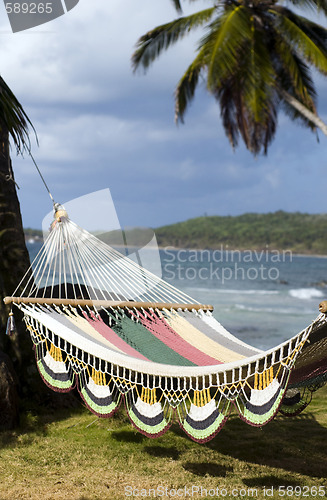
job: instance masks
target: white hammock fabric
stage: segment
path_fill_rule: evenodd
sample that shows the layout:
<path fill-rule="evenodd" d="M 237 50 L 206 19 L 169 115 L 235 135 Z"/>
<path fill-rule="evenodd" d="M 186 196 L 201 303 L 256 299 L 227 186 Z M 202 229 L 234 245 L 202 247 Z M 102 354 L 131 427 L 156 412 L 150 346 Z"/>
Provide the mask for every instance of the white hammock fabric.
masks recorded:
<path fill-rule="evenodd" d="M 212 315 L 210 306 L 203 305 L 151 273 L 70 221 L 65 211 L 57 211 L 49 236 L 13 296 L 5 300 L 21 309 L 35 348 L 38 369 L 45 382 L 53 389 L 64 392 L 77 387 L 86 405 L 99 416 L 107 417 L 115 412 L 123 399 L 131 422 L 143 433 L 152 437 L 163 433 L 170 427 L 174 413 L 180 425 L 191 438 L 201 443 L 212 438 L 226 422 L 232 405 L 236 407 L 241 418 L 252 425 L 262 426 L 275 416 L 279 409 L 286 415 L 296 414 L 307 405 L 313 390 L 326 381 L 327 361 L 326 316 L 322 314 L 298 335 L 272 349 L 263 352 L 244 343 L 227 331 Z"/>

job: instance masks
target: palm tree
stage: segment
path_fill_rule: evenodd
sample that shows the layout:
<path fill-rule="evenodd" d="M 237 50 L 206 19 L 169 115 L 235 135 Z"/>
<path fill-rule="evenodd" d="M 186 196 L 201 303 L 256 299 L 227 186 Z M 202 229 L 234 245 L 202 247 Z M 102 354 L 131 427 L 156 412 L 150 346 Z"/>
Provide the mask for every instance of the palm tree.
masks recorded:
<path fill-rule="evenodd" d="M 17 153 L 23 153 L 30 150 L 29 127 L 33 127 L 22 106 L 4 80 L 0 76 L 0 286 L 0 349 L 4 346 L 3 324 L 5 312 L 2 299 L 6 294 L 11 295 L 20 280 L 21 274 L 28 267 L 29 259 L 25 243 L 20 209 L 10 155 L 10 136 Z"/>
<path fill-rule="evenodd" d="M 202 27 L 206 30 L 198 45 L 195 58 L 188 67 L 177 85 L 175 96 L 175 120 L 183 123 L 185 113 L 194 96 L 199 82 L 204 78 L 208 90 L 219 103 L 223 126 L 232 146 L 236 148 L 240 135 L 247 148 L 255 155 L 262 151 L 266 154 L 276 132 L 278 112 L 282 109 L 294 120 L 298 120 L 314 132 L 319 127 L 327 136 L 327 127 L 316 113 L 316 91 L 312 76 L 312 67 L 327 76 L 327 30 L 313 21 L 299 15 L 276 0 L 209 0 L 210 7 L 188 16 L 181 17 L 169 23 L 154 28 L 139 39 L 132 60 L 134 71 L 141 66 L 145 69 L 167 49 L 193 30 Z M 291 0 L 294 5 L 301 7 L 312 7 L 327 14 L 327 3 L 323 0 Z M 172 0 L 177 10 L 181 10 L 180 0 Z"/>
<path fill-rule="evenodd" d="M 29 128 L 34 129 L 22 106 L 4 80 L 0 76 L 0 350 L 8 355 L 12 359 L 21 388 L 27 386 L 32 377 L 27 374 L 34 357 L 29 339 L 25 332 L 14 336 L 10 339 L 5 335 L 7 318 L 9 310 L 3 303 L 4 296 L 12 294 L 29 265 L 29 257 L 25 243 L 20 209 L 10 155 L 10 136 L 17 153 L 22 153 L 30 150 Z M 1 380 L 4 370 L 0 371 L 0 386 L 3 392 L 3 380 Z M 18 331 L 23 329 L 18 317 L 16 317 Z M 1 354 L 1 368 L 5 356 Z M 3 401 L 0 401 L 0 413 L 1 414 Z M 4 423 L 0 417 L 0 427 Z M 1 393 L 0 400 L 4 396 Z"/>

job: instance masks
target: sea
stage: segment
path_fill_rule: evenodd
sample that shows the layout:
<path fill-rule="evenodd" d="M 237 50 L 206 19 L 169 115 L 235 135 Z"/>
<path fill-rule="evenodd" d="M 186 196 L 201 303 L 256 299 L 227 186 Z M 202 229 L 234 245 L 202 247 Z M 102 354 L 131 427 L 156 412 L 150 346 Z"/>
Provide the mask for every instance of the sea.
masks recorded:
<path fill-rule="evenodd" d="M 162 279 L 183 291 L 196 301 L 213 306 L 216 319 L 228 330 L 243 341 L 255 347 L 265 350 L 280 344 L 308 326 L 319 314 L 318 306 L 321 301 L 327 298 L 327 258 L 318 256 L 308 256 L 296 255 L 287 250 L 281 251 L 268 248 L 256 252 L 251 250 L 233 251 L 225 247 L 214 250 L 193 250 L 168 248 L 159 249 Z M 32 260 L 42 243 L 30 241 L 27 245 Z"/>

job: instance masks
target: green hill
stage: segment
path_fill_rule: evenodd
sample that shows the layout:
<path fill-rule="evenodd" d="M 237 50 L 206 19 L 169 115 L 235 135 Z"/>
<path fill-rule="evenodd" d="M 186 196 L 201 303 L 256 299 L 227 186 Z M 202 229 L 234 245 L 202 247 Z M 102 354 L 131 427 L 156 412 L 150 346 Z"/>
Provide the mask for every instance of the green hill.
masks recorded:
<path fill-rule="evenodd" d="M 263 214 L 249 213 L 238 216 L 206 216 L 190 219 L 186 221 L 161 227 L 155 229 L 158 244 L 163 247 L 170 246 L 182 248 L 220 249 L 222 245 L 224 249 L 257 250 L 267 249 L 290 250 L 295 253 L 327 255 L 327 214 L 320 214 L 290 213 L 282 211 Z M 150 239 L 148 230 L 137 228 L 127 232 L 127 240 L 141 246 Z M 42 231 L 31 229 L 25 229 L 25 237 L 38 239 L 42 237 Z M 113 231 L 109 243 L 115 245 L 115 235 Z M 119 231 L 119 242 L 122 236 Z"/>
<path fill-rule="evenodd" d="M 160 227 L 155 230 L 159 246 L 172 246 L 182 248 L 192 248 L 213 249 L 223 247 L 230 249 L 267 249 L 267 244 L 270 249 L 284 250 L 289 249 L 296 253 L 317 254 L 327 255 L 327 214 L 320 214 L 290 213 L 282 211 L 271 213 L 262 214 L 250 213 L 238 216 L 204 216 L 167 226 Z"/>
<path fill-rule="evenodd" d="M 43 235 L 43 234 L 42 230 L 35 229 L 29 228 L 24 228 L 25 240 L 32 239 L 38 240 L 42 239 Z"/>

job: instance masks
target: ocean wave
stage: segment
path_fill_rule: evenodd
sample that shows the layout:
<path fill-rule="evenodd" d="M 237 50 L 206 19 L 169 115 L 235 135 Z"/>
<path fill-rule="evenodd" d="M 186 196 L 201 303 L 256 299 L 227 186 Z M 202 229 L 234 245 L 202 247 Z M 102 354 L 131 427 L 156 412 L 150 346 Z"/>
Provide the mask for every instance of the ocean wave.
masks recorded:
<path fill-rule="evenodd" d="M 222 293 L 238 294 L 251 295 L 278 295 L 280 291 L 274 290 L 257 290 L 259 289 L 251 290 L 252 289 L 238 290 L 233 289 L 231 290 L 216 290 L 217 292 Z"/>
<path fill-rule="evenodd" d="M 293 289 L 289 290 L 289 295 L 294 298 L 297 298 L 303 300 L 307 300 L 313 298 L 320 298 L 324 296 L 323 292 L 314 288 L 300 288 L 298 289 Z"/>
<path fill-rule="evenodd" d="M 224 289 L 204 288 L 196 287 L 192 288 L 188 287 L 188 288 L 183 289 L 191 292 L 192 291 L 202 292 L 217 293 L 225 294 L 252 295 L 278 295 L 280 292 L 276 290 L 258 290 L 244 289 L 246 290 L 238 289 L 240 290 L 234 289 Z"/>
<path fill-rule="evenodd" d="M 235 304 L 234 307 L 236 309 L 249 312 L 262 313 L 271 313 L 275 314 L 276 313 L 281 314 L 285 314 L 289 315 L 293 311 L 289 309 L 291 308 L 287 308 L 271 307 L 273 308 L 265 307 L 255 307 L 242 304 Z"/>

